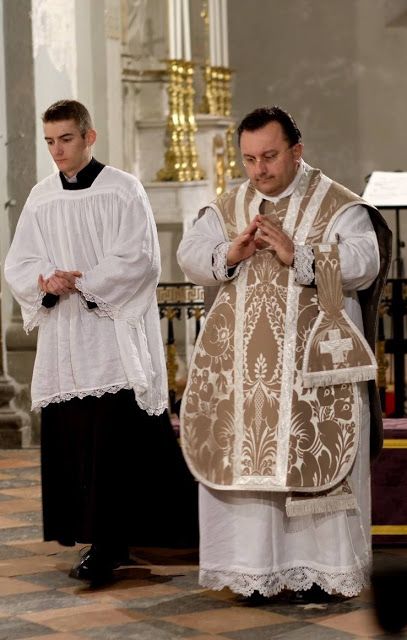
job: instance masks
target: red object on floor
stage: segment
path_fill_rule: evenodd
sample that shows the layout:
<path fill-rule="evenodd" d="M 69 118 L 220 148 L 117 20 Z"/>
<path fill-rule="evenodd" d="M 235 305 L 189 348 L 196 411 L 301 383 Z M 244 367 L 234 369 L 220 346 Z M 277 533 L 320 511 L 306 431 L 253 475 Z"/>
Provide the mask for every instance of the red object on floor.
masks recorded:
<path fill-rule="evenodd" d="M 385 396 L 385 410 L 386 416 L 388 416 L 392 415 L 395 411 L 395 392 L 393 391 L 386 391 Z"/>

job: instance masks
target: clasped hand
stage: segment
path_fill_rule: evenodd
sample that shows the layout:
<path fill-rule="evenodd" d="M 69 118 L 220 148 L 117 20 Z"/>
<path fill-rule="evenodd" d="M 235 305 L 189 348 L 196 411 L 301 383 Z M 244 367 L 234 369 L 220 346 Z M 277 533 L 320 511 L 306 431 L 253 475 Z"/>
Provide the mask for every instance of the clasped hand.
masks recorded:
<path fill-rule="evenodd" d="M 294 258 L 294 244 L 290 237 L 282 229 L 266 216 L 261 215 L 257 215 L 244 231 L 231 242 L 227 256 L 227 262 L 228 266 L 234 265 L 241 261 L 250 257 L 258 250 L 266 249 L 267 248 L 275 252 L 280 261 L 287 266 L 292 266 Z"/>
<path fill-rule="evenodd" d="M 71 293 L 76 290 L 76 286 L 75 282 L 77 277 L 81 277 L 82 273 L 79 271 L 68 271 L 56 270 L 54 274 L 49 278 L 45 279 L 40 273 L 38 280 L 38 285 L 42 291 L 56 295 Z"/>

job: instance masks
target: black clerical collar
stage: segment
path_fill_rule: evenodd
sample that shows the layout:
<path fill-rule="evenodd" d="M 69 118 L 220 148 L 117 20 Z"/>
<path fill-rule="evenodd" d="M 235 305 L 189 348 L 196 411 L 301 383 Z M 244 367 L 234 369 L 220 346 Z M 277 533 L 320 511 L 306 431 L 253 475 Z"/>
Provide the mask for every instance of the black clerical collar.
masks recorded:
<path fill-rule="evenodd" d="M 77 173 L 76 178 L 76 182 L 69 182 L 62 172 L 58 172 L 62 183 L 63 189 L 72 190 L 76 190 L 88 188 L 90 187 L 105 165 L 99 162 L 93 157 L 88 164 L 81 170 Z"/>

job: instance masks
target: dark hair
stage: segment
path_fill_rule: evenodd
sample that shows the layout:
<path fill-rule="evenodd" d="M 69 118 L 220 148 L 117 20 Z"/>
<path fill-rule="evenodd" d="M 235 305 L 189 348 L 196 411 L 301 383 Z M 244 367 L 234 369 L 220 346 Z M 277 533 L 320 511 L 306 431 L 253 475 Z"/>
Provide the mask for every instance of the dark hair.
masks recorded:
<path fill-rule="evenodd" d="M 270 122 L 275 121 L 280 124 L 289 143 L 290 147 L 300 142 L 301 142 L 301 133 L 297 126 L 295 121 L 289 113 L 277 106 L 273 106 L 271 107 L 262 107 L 256 109 L 244 117 L 237 130 L 238 140 L 239 146 L 242 132 L 245 131 L 255 131 L 264 127 Z"/>
<path fill-rule="evenodd" d="M 93 128 L 92 119 L 86 107 L 81 103 L 75 100 L 68 100 L 60 100 L 54 103 L 43 113 L 42 118 L 43 123 L 67 120 L 74 120 L 83 137 L 89 129 Z"/>

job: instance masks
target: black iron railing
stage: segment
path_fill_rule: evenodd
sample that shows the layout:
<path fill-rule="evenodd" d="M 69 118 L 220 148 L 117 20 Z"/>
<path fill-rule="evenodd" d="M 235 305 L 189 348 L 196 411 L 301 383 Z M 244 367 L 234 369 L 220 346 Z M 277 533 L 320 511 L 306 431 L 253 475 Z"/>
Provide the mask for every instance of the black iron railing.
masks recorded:
<path fill-rule="evenodd" d="M 166 344 L 168 379 L 170 409 L 171 413 L 177 412 L 177 396 L 180 392 L 177 382 L 177 372 L 178 368 L 177 359 L 178 347 L 175 339 L 174 322 L 185 322 L 184 326 L 185 330 L 184 334 L 186 338 L 187 321 L 194 319 L 195 325 L 193 335 L 195 341 L 201 328 L 201 321 L 204 314 L 204 287 L 190 283 L 182 282 L 180 283 L 160 283 L 157 292 L 157 297 L 160 314 L 160 318 L 167 318 L 167 335 Z"/>

